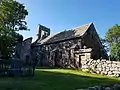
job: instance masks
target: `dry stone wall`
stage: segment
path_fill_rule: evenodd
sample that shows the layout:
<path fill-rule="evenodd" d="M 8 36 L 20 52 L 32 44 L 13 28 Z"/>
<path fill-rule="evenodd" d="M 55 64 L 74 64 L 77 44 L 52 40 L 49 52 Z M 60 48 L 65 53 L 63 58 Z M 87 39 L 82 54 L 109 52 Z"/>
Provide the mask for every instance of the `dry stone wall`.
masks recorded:
<path fill-rule="evenodd" d="M 120 84 L 112 84 L 114 85 L 110 84 L 112 85 L 103 85 L 105 86 L 101 85 L 100 85 L 89 87 L 85 89 L 75 89 L 78 90 L 120 90 Z"/>
<path fill-rule="evenodd" d="M 86 61 L 82 63 L 82 70 L 84 71 L 88 71 L 93 72 L 98 74 L 102 74 L 112 76 L 120 76 L 120 62 L 116 61 L 111 61 L 103 59 L 102 60 L 98 59 L 100 60 L 96 60 L 90 59 L 92 60 L 86 60 Z"/>

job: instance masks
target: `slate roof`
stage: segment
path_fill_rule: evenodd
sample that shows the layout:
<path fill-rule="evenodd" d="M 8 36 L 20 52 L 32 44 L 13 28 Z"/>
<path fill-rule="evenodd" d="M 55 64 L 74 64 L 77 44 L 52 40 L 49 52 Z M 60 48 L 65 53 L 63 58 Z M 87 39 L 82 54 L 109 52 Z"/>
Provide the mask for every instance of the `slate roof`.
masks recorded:
<path fill-rule="evenodd" d="M 88 29 L 92 23 L 88 23 L 90 24 L 81 25 L 83 26 L 78 26 L 78 27 L 67 30 L 61 32 L 54 35 L 49 35 L 48 37 L 41 41 L 39 41 L 38 39 L 37 44 L 42 44 L 51 43 L 64 40 L 70 39 L 83 36 Z"/>

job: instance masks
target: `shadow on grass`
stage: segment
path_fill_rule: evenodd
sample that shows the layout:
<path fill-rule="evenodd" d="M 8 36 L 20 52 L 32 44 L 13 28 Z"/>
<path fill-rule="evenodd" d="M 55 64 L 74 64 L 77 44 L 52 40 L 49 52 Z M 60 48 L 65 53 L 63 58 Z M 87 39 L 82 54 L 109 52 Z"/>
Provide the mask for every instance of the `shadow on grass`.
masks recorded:
<path fill-rule="evenodd" d="M 51 66 L 47 67 L 43 67 L 42 65 L 42 67 L 38 66 L 36 66 L 36 69 L 65 69 L 69 70 L 67 69 L 72 70 L 79 70 L 76 68 L 69 68 L 57 67 Z"/>
<path fill-rule="evenodd" d="M 49 89 L 50 88 L 52 88 L 48 90 L 55 90 L 53 89 L 58 90 L 75 90 L 79 88 L 84 88 L 96 85 L 106 85 L 111 84 L 120 83 L 119 79 L 118 81 L 117 78 L 113 79 L 102 76 L 103 77 L 99 77 L 100 75 L 97 77 L 86 76 L 82 75 L 78 75 L 67 73 L 52 72 L 46 71 L 36 71 L 36 75 L 37 77 L 41 76 L 40 80 L 43 82 L 45 82 L 48 86 L 50 85 Z M 47 90 L 46 88 L 45 90 Z M 37 81 L 37 78 L 36 79 Z"/>
<path fill-rule="evenodd" d="M 35 77 L 31 78 L 30 77 L 26 78 L 0 78 L 0 90 L 75 90 L 81 88 L 85 88 L 90 86 L 99 85 L 104 85 L 118 83 L 120 82 L 119 80 L 112 78 L 103 77 L 97 76 L 99 77 L 94 77 L 82 75 L 78 75 L 67 73 L 63 73 L 51 71 L 45 71 L 41 69 L 37 70 L 36 69 Z"/>

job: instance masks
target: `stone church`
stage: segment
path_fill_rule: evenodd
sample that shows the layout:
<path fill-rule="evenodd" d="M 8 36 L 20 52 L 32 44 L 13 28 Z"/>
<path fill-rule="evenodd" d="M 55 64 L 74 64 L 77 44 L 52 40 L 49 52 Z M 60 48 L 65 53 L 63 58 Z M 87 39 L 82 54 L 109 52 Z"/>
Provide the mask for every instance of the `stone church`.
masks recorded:
<path fill-rule="evenodd" d="M 38 28 L 37 40 L 32 44 L 32 54 L 35 60 L 36 60 L 36 64 L 42 66 L 48 66 L 65 67 L 73 67 L 77 68 L 81 67 L 81 62 L 84 62 L 84 60 L 94 59 L 95 60 L 102 58 L 107 59 L 108 57 L 108 56 L 103 46 L 102 45 L 101 41 L 98 34 L 97 33 L 93 23 L 89 23 L 78 27 L 63 31 L 59 33 L 52 35 L 50 33 L 50 28 L 44 27 L 46 26 L 39 25 Z"/>

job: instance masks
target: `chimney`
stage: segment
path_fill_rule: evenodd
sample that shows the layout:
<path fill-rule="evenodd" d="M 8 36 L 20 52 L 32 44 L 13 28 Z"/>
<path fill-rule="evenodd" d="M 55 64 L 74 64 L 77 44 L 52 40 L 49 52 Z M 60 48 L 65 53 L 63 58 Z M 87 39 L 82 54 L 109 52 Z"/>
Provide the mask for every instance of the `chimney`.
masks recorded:
<path fill-rule="evenodd" d="M 37 33 L 37 40 L 40 40 L 41 38 L 41 33 L 42 31 L 40 27 L 40 24 L 38 24 Z"/>

